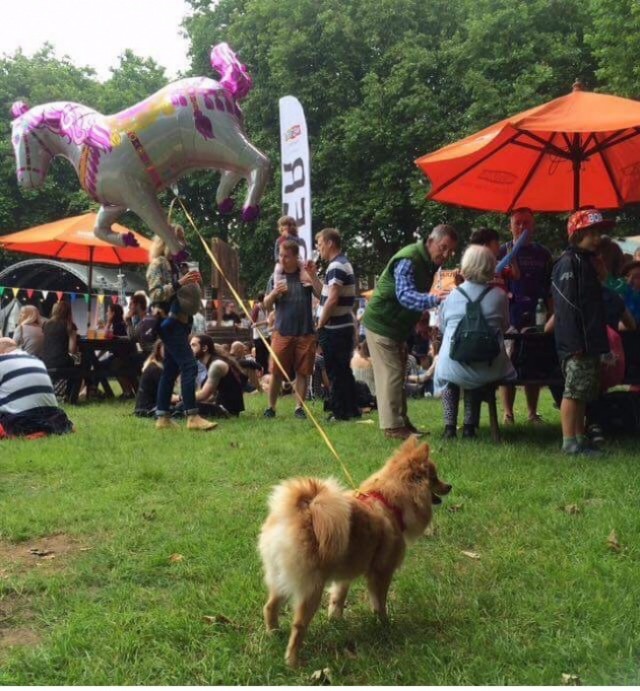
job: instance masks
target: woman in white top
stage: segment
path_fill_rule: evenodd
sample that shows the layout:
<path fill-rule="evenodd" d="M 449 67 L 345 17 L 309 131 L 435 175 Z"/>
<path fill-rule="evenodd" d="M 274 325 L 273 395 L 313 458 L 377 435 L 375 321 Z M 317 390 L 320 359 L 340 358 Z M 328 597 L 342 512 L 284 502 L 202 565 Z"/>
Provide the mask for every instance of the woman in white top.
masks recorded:
<path fill-rule="evenodd" d="M 44 338 L 42 317 L 37 307 L 32 305 L 26 305 L 21 308 L 18 325 L 14 333 L 14 339 L 19 348 L 31 355 L 42 359 Z"/>
<path fill-rule="evenodd" d="M 482 313 L 489 325 L 495 332 L 500 348 L 499 354 L 490 362 L 462 363 L 449 357 L 453 334 L 466 312 L 468 300 L 458 288 L 453 290 L 442 305 L 440 318 L 443 340 L 436 367 L 434 385 L 436 394 L 441 393 L 445 426 L 445 438 L 454 438 L 456 434 L 458 408 L 460 389 L 464 389 L 465 415 L 464 419 L 463 436 L 473 437 L 479 422 L 481 395 L 476 391 L 488 384 L 506 379 L 515 379 L 516 373 L 505 350 L 503 336 L 509 325 L 508 296 L 502 288 L 494 287 L 484 295 L 481 304 Z M 461 264 L 461 271 L 464 281 L 460 287 L 471 301 L 477 300 L 494 279 L 496 260 L 489 248 L 471 244 L 464 253 Z"/>

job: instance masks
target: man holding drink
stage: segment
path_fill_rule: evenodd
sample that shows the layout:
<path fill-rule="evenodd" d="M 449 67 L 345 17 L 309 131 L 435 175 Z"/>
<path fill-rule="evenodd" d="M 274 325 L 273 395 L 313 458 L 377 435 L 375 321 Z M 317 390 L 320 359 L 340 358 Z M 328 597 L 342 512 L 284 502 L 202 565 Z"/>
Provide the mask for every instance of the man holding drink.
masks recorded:
<path fill-rule="evenodd" d="M 280 363 L 290 378 L 295 377 L 295 390 L 300 400 L 305 401 L 309 377 L 313 372 L 315 358 L 316 338 L 314 330 L 312 310 L 312 286 L 301 283 L 301 270 L 299 264 L 299 245 L 293 240 L 285 240 L 279 247 L 279 264 L 283 268 L 276 283 L 273 275 L 267 285 L 264 306 L 268 312 L 275 305 L 275 322 L 271 346 Z M 269 406 L 264 413 L 265 418 L 275 418 L 277 400 L 284 374 L 277 363 L 271 358 L 271 379 L 269 389 Z M 311 260 L 304 266 L 311 277 L 316 277 L 315 264 Z M 306 417 L 304 410 L 299 404 L 295 411 L 295 416 L 302 419 Z"/>

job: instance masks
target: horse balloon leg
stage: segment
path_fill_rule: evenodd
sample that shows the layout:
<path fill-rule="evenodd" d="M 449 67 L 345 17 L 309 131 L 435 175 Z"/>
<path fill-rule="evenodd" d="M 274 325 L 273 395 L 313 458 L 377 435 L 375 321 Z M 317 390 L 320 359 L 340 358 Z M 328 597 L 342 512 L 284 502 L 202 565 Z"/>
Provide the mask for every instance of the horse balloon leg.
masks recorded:
<path fill-rule="evenodd" d="M 93 231 L 95 236 L 103 241 L 113 245 L 125 247 L 138 247 L 139 245 L 133 233 L 119 233 L 111 229 L 113 224 L 127 209 L 122 206 L 103 206 L 100 209 L 97 216 L 96 224 Z"/>
<path fill-rule="evenodd" d="M 142 187 L 135 191 L 135 197 L 128 200 L 128 207 L 144 221 L 154 234 L 158 235 L 164 242 L 174 257 L 182 256 L 186 257 L 185 246 L 179 240 L 174 229 L 167 219 L 164 211 L 157 199 L 153 191 L 145 191 Z"/>
<path fill-rule="evenodd" d="M 233 171 L 222 171 L 216 194 L 216 202 L 220 213 L 225 214 L 231 213 L 234 206 L 234 201 L 229 195 L 239 181 L 244 177 L 244 173 Z"/>
<path fill-rule="evenodd" d="M 242 217 L 243 221 L 250 222 L 256 220 L 259 214 L 259 207 L 258 202 L 261 198 L 269 178 L 271 168 L 269 160 L 266 156 L 253 147 L 251 147 L 250 154 L 252 158 L 249 174 L 247 178 L 248 184 L 248 190 L 243 209 Z"/>

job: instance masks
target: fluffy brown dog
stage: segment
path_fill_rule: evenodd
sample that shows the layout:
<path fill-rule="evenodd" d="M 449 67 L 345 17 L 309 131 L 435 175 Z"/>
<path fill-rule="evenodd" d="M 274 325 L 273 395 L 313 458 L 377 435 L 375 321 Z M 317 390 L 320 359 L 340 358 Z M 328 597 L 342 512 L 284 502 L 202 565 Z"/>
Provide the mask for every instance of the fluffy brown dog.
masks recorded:
<path fill-rule="evenodd" d="M 357 492 L 345 492 L 337 481 L 308 478 L 290 479 L 276 486 L 269 500 L 270 513 L 262 527 L 259 543 L 269 597 L 264 609 L 265 622 L 268 632 L 278 628 L 279 609 L 290 596 L 294 605 L 294 619 L 285 657 L 287 663 L 295 667 L 306 630 L 319 605 L 325 585 L 331 581 L 329 616 L 342 616 L 350 581 L 363 574 L 367 581 L 372 609 L 382 619 L 386 619 L 386 600 L 392 577 L 404 558 L 406 545 L 422 535 L 432 517 L 432 503 L 441 503 L 437 496 L 447 494 L 452 486 L 439 481 L 434 463 L 429 459 L 429 447 L 410 437 L 387 462 L 383 468 L 365 481 Z"/>

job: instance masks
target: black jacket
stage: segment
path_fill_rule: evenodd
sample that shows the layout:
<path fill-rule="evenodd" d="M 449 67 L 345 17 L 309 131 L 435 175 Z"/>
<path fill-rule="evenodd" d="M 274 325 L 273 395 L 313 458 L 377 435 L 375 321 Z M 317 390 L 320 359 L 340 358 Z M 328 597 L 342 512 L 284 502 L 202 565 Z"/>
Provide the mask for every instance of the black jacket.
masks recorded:
<path fill-rule="evenodd" d="M 556 351 L 561 362 L 571 355 L 577 353 L 593 356 L 597 356 L 609 351 L 604 305 L 602 295 L 602 288 L 593 262 L 595 253 L 570 246 L 561 256 L 554 266 L 552 274 L 552 293 L 554 301 Z"/>

